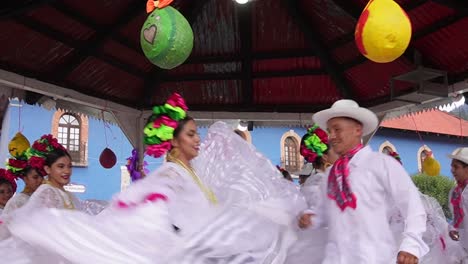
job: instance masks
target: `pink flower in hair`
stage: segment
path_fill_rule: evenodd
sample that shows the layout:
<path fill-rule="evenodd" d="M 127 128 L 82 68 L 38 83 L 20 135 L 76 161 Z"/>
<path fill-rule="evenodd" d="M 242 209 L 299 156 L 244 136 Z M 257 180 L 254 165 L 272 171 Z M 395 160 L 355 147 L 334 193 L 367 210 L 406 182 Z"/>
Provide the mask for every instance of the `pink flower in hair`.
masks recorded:
<path fill-rule="evenodd" d="M 324 144 L 328 144 L 328 135 L 325 131 L 320 128 L 316 128 L 314 131 L 314 132 L 320 139 Z"/>
<path fill-rule="evenodd" d="M 178 124 L 176 121 L 165 115 L 164 115 L 154 120 L 153 125 L 154 128 L 159 128 L 162 124 L 173 128 L 177 128 Z"/>
<path fill-rule="evenodd" d="M 314 152 L 307 148 L 305 145 L 301 145 L 300 150 L 301 155 L 306 159 L 306 161 L 310 162 L 314 162 L 318 155 Z"/>
<path fill-rule="evenodd" d="M 182 98 L 180 94 L 176 93 L 173 93 L 168 99 L 166 103 L 174 107 L 179 107 L 183 109 L 184 111 L 188 111 L 188 108 L 186 104 L 184 99 Z"/>
<path fill-rule="evenodd" d="M 171 143 L 168 141 L 166 141 L 159 144 L 152 145 L 147 147 L 146 152 L 147 154 L 156 158 L 158 158 L 165 154 L 171 147 Z"/>

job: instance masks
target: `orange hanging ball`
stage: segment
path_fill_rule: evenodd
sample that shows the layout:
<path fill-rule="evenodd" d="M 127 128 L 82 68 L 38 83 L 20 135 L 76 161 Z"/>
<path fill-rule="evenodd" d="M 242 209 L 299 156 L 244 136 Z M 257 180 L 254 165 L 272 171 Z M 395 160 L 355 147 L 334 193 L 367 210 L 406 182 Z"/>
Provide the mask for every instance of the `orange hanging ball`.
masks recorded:
<path fill-rule="evenodd" d="M 361 53 L 370 60 L 379 63 L 386 63 L 394 61 L 404 53 L 410 43 L 412 31 L 411 22 L 405 11 L 393 0 L 370 0 L 359 18 L 355 31 L 355 41 L 358 48 Z"/>

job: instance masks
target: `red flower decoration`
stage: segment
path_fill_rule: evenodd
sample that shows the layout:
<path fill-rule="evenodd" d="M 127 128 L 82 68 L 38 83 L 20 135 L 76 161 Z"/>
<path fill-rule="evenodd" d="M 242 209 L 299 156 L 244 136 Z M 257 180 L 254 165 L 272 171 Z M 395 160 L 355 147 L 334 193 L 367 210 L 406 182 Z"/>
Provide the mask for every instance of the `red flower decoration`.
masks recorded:
<path fill-rule="evenodd" d="M 316 153 L 309 149 L 304 145 L 301 145 L 300 150 L 300 154 L 304 157 L 307 162 L 309 162 L 313 163 L 318 156 Z"/>
<path fill-rule="evenodd" d="M 8 165 L 15 168 L 22 169 L 26 168 L 27 164 L 27 161 L 23 160 L 13 159 L 9 159 L 8 161 Z"/>
<path fill-rule="evenodd" d="M 47 145 L 43 143 L 41 143 L 37 141 L 35 141 L 32 146 L 32 148 L 38 151 L 42 152 L 46 152 L 48 151 L 47 149 Z"/>
<path fill-rule="evenodd" d="M 15 178 L 16 178 L 14 174 L 9 171 L 4 169 L 0 169 L 0 178 L 2 178 L 8 181 L 12 186 L 13 192 L 16 192 L 17 186 Z"/>
<path fill-rule="evenodd" d="M 314 131 L 314 132 L 320 139 L 324 144 L 328 144 L 328 135 L 325 131 L 320 128 L 316 128 Z"/>
<path fill-rule="evenodd" d="M 147 154 L 156 158 L 158 158 L 165 154 L 171 147 L 171 143 L 167 141 L 165 141 L 160 144 L 152 145 L 147 147 L 146 152 Z"/>
<path fill-rule="evenodd" d="M 40 157 L 34 156 L 32 156 L 28 161 L 29 165 L 33 168 L 37 170 L 42 176 L 45 176 L 46 174 L 45 169 L 44 171 L 45 159 Z"/>

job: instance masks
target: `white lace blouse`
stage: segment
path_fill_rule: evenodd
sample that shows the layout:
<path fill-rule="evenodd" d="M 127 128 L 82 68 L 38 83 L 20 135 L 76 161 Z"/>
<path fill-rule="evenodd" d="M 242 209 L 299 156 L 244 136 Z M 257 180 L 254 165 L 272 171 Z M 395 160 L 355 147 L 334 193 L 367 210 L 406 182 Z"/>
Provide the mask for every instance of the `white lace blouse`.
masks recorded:
<path fill-rule="evenodd" d="M 5 214 L 11 213 L 13 211 L 23 206 L 27 203 L 31 196 L 24 193 L 17 193 L 9 200 L 5 206 L 4 211 Z"/>

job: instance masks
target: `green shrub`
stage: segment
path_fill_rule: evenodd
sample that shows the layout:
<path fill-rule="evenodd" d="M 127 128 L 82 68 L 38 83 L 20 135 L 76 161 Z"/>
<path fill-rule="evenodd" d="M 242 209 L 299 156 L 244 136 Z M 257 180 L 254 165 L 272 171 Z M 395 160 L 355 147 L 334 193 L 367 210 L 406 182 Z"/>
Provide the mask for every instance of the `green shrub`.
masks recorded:
<path fill-rule="evenodd" d="M 413 176 L 412 175 L 412 179 L 415 184 L 422 193 L 432 197 L 436 199 L 442 207 L 444 211 L 445 215 L 448 219 L 451 219 L 451 213 L 449 209 L 449 205 L 448 196 L 450 191 L 455 185 L 455 181 L 447 177 L 439 175 L 440 176 L 428 176 L 424 174 L 417 174 Z"/>

